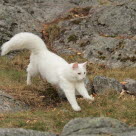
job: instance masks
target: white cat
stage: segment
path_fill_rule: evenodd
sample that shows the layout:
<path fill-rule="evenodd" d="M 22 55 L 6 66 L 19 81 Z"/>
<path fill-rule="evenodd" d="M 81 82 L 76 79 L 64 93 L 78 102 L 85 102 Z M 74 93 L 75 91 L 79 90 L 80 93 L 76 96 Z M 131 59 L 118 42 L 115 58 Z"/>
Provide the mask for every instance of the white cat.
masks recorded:
<path fill-rule="evenodd" d="M 42 78 L 47 80 L 47 81 L 53 85 L 57 85 L 58 86 L 63 90 L 65 94 L 67 99 L 75 111 L 80 111 L 81 109 L 76 100 L 75 91 L 77 90 L 85 99 L 94 100 L 94 98 L 90 96 L 89 95 L 86 89 L 84 83 L 83 79 L 84 80 L 86 76 L 86 62 L 81 64 L 76 63 L 68 64 L 64 59 L 59 56 L 48 50 L 45 44 L 41 38 L 36 35 L 26 32 L 21 33 L 17 34 L 13 37 L 7 42 L 2 45 L 2 52 L 1 54 L 2 56 L 8 53 L 9 51 L 23 49 L 27 49 L 31 51 L 30 62 L 27 69 L 27 84 L 30 85 L 31 83 L 31 77 L 35 76 L 36 74 L 40 74 Z"/>

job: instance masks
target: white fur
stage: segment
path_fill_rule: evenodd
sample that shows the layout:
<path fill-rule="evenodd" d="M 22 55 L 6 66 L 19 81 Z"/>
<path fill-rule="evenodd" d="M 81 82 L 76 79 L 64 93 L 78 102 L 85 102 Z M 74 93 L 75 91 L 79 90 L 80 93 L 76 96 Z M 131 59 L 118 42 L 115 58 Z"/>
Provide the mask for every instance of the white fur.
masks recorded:
<path fill-rule="evenodd" d="M 76 89 L 84 98 L 92 100 L 95 98 L 89 96 L 89 95 L 86 89 L 83 81 L 86 76 L 86 63 L 78 64 L 74 63 L 72 64 L 68 64 L 64 59 L 59 56 L 48 50 L 45 44 L 41 38 L 31 33 L 29 33 L 23 32 L 25 33 L 21 33 L 17 34 L 2 46 L 2 51 L 1 55 L 4 55 L 8 53 L 8 52 L 12 50 L 27 49 L 31 51 L 30 62 L 27 69 L 27 84 L 30 85 L 31 83 L 31 77 L 36 76 L 34 75 L 39 74 L 43 77 L 42 78 L 47 80 L 47 81 L 53 85 L 56 85 L 60 87 L 64 92 L 68 100 L 72 107 L 75 111 L 80 111 L 81 109 L 76 100 L 75 93 Z"/>

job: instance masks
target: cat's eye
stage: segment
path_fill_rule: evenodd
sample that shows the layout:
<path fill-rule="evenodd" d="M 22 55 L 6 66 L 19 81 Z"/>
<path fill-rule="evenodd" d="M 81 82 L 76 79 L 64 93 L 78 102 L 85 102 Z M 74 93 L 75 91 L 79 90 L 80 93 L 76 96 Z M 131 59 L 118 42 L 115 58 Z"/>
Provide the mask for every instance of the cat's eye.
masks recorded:
<path fill-rule="evenodd" d="M 86 72 L 83 73 L 86 74 Z"/>
<path fill-rule="evenodd" d="M 79 76 L 81 73 L 78 73 Z"/>

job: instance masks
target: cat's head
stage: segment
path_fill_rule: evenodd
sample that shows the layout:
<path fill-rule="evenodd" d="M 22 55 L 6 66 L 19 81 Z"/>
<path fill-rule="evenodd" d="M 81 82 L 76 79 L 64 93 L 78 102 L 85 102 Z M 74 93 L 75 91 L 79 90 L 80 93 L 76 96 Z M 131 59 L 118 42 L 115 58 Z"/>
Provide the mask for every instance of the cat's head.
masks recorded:
<path fill-rule="evenodd" d="M 72 76 L 75 80 L 80 81 L 84 80 L 86 76 L 86 68 L 87 62 L 83 63 L 80 63 L 80 64 L 76 62 L 77 63 L 72 63 L 71 66 L 72 72 Z"/>

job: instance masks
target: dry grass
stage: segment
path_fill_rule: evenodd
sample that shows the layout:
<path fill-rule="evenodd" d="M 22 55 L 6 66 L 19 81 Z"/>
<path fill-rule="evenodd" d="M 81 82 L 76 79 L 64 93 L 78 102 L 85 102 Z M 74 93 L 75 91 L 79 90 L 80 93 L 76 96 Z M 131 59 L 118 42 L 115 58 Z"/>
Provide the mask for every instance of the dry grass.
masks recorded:
<path fill-rule="evenodd" d="M 55 90 L 52 86 L 45 81 L 44 81 L 38 76 L 33 79 L 33 83 L 31 86 L 27 86 L 26 83 L 26 73 L 25 71 L 27 66 L 29 62 L 29 55 L 30 55 L 28 51 L 23 51 L 11 59 L 7 59 L 7 57 L 1 57 L 0 60 L 0 88 L 7 91 L 7 93 L 8 93 L 18 99 L 28 104 L 28 105 L 41 107 L 42 106 L 46 106 L 55 105 L 60 102 L 59 98 L 56 91 Z M 123 81 L 124 79 L 129 78 L 136 79 L 136 77 L 134 73 L 136 73 L 136 69 L 134 68 L 130 68 L 110 69 L 103 65 L 98 65 L 89 63 L 87 69 L 90 80 L 94 80 L 93 79 L 96 75 L 100 75 L 114 78 L 118 80 L 119 81 Z M 70 63 L 77 61 L 77 62 L 81 63 L 87 61 L 81 57 L 83 56 L 79 55 L 75 54 L 76 55 L 68 56 L 61 56 L 64 58 Z M 54 101 L 51 100 L 53 99 Z"/>
<path fill-rule="evenodd" d="M 17 99 L 22 101 L 29 105 L 36 107 L 47 106 L 54 105 L 59 102 L 58 97 L 56 99 L 56 96 L 58 96 L 56 91 L 54 91 L 53 87 L 50 86 L 52 85 L 47 84 L 47 82 L 42 81 L 40 77 L 38 76 L 33 79 L 33 85 L 29 86 L 26 85 L 26 73 L 25 71 L 27 66 L 29 62 L 29 52 L 25 51 L 23 51 L 17 55 L 12 59 L 8 59 L 7 57 L 1 57 L 0 60 L 0 89 L 5 91 L 16 98 Z M 52 98 L 54 98 L 54 101 L 52 101 Z M 49 95 L 46 94 L 48 93 Z M 53 92 L 55 93 L 52 93 Z"/>
<path fill-rule="evenodd" d="M 26 85 L 26 74 L 25 69 L 29 61 L 29 52 L 23 51 L 17 55 L 13 59 L 9 59 L 6 57 L 0 57 L 0 88 L 4 90 L 16 98 L 28 104 L 32 107 L 32 110 L 22 112 L 14 113 L 0 114 L 0 127 L 20 127 L 30 129 L 60 133 L 64 125 L 71 119 L 78 117 L 86 117 L 90 116 L 93 117 L 106 116 L 115 118 L 127 123 L 132 126 L 136 126 L 136 102 L 130 97 L 132 96 L 127 95 L 120 99 L 118 97 L 120 96 L 116 92 L 112 91 L 96 97 L 96 101 L 94 103 L 90 103 L 82 99 L 78 99 L 78 103 L 82 106 L 82 112 L 73 112 L 68 102 L 63 100 L 60 100 L 56 92 L 51 85 L 46 82 L 42 81 L 40 77 L 35 77 L 33 80 L 33 85 L 29 86 Z M 102 65 L 88 64 L 88 74 L 91 80 L 97 75 L 101 75 L 115 78 L 120 81 L 122 81 L 126 78 L 136 79 L 135 72 L 136 74 L 136 69 L 134 68 L 114 69 L 110 69 Z M 70 56 L 61 56 L 69 62 L 76 62 L 74 61 L 82 62 L 87 61 L 80 55 L 76 55 Z"/>
<path fill-rule="evenodd" d="M 97 96 L 95 101 L 94 103 L 90 103 L 87 101 L 83 99 L 78 99 L 78 102 L 82 108 L 82 112 L 74 112 L 69 105 L 68 102 L 63 101 L 54 107 L 50 108 L 45 108 L 45 107 L 41 109 L 39 108 L 34 108 L 33 110 L 15 113 L 1 114 L 0 115 L 0 127 L 9 127 L 9 128 L 13 127 L 17 128 L 20 127 L 28 129 L 32 129 L 36 130 L 53 132 L 56 133 L 60 133 L 65 124 L 70 120 L 77 117 L 99 117 L 101 116 L 106 117 L 110 117 L 115 118 L 132 126 L 136 126 L 136 117 L 135 113 L 136 109 L 135 104 L 136 106 L 136 101 L 133 101 L 130 96 L 126 96 L 122 99 L 118 99 L 119 95 L 115 92 L 112 91 L 102 95 Z"/>

